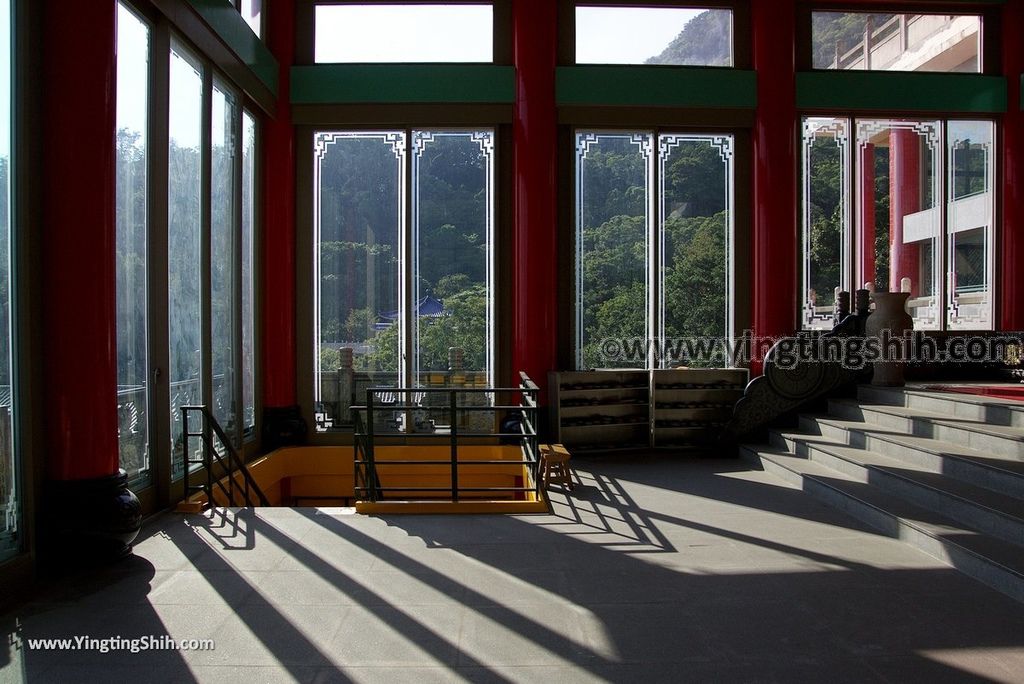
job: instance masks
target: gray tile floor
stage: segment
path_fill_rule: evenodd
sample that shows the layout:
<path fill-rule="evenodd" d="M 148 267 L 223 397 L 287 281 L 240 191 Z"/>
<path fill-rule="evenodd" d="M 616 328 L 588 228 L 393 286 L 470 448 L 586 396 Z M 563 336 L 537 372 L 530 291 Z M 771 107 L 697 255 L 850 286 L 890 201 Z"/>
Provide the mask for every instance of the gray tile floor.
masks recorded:
<path fill-rule="evenodd" d="M 25 605 L 0 619 L 8 638 L 0 653 L 0 681 L 268 682 L 629 681 L 1024 681 L 1024 606 L 889 538 L 736 461 L 679 461 L 654 459 L 576 461 L 581 484 L 571 498 L 556 493 L 551 516 L 358 516 L 344 509 L 266 509 L 201 516 L 164 515 L 143 529 L 134 557 L 108 569 L 51 586 Z M 213 651 L 87 651 L 30 650 L 29 639 L 80 636 L 215 639 Z"/>

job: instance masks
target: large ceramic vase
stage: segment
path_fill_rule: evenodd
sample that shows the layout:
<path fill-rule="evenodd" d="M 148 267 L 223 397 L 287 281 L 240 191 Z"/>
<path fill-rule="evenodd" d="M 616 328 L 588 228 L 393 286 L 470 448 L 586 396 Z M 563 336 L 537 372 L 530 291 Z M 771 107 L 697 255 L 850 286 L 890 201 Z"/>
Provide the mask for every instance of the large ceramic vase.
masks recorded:
<path fill-rule="evenodd" d="M 875 304 L 875 310 L 868 316 L 865 326 L 865 334 L 868 339 L 873 338 L 878 341 L 881 358 L 873 363 L 872 385 L 899 387 L 905 385 L 904 368 L 907 360 L 903 355 L 903 348 L 894 342 L 886 344 L 887 340 L 903 340 L 907 332 L 913 329 L 913 318 L 906 310 L 906 303 L 911 294 L 906 292 L 874 292 L 871 297 Z"/>

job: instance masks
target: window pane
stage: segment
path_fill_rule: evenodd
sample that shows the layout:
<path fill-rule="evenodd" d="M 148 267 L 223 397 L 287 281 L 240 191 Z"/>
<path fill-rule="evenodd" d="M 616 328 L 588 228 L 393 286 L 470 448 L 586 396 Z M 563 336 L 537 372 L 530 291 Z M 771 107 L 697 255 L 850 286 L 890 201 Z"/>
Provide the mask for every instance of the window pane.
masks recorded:
<path fill-rule="evenodd" d="M 414 250 L 413 307 L 413 382 L 418 385 L 437 384 L 445 381 L 445 372 L 450 371 L 447 382 L 453 384 L 469 383 L 484 386 L 491 384 L 493 369 L 493 329 L 492 282 L 494 154 L 494 137 L 492 131 L 452 132 L 414 131 L 413 136 L 413 242 Z"/>
<path fill-rule="evenodd" d="M 234 126 L 237 110 L 233 96 L 215 82 L 212 91 L 211 160 L 211 274 L 211 354 L 213 378 L 213 416 L 233 440 L 237 437 L 235 397 L 236 382 L 234 328 L 236 306 L 234 284 L 234 231 L 236 213 L 234 188 L 236 149 Z"/>
<path fill-rule="evenodd" d="M 711 66 L 729 67 L 733 65 L 732 48 L 732 10 L 656 7 L 601 7 L 576 7 L 576 63 L 581 64 L 645 64 Z"/>
<path fill-rule="evenodd" d="M 0 0 L 0 558 L 11 556 L 20 551 L 19 528 L 20 515 L 19 464 L 14 448 L 13 434 L 15 417 L 12 358 L 12 334 L 13 328 L 12 307 L 11 246 L 12 219 L 11 206 L 12 179 L 14 170 L 11 141 L 12 127 L 12 57 L 11 22 L 12 16 L 10 0 Z"/>
<path fill-rule="evenodd" d="M 907 306 L 913 316 L 915 329 L 936 329 L 940 323 L 938 307 L 939 279 L 938 247 L 942 223 L 940 200 L 942 196 L 942 130 L 940 121 L 880 120 L 857 120 L 857 136 L 859 168 L 857 182 L 858 216 L 858 283 L 871 283 L 875 290 L 900 291 L 907 288 L 911 293 Z"/>
<path fill-rule="evenodd" d="M 647 367 L 646 357 L 617 360 L 605 358 L 601 343 L 607 339 L 646 338 L 648 326 L 647 272 L 648 240 L 651 211 L 649 189 L 652 167 L 652 136 L 645 133 L 609 133 L 581 132 L 576 135 L 576 230 L 577 368 L 584 369 L 613 365 L 625 367 Z"/>
<path fill-rule="evenodd" d="M 493 62 L 493 32 L 492 9 L 491 5 L 422 5 L 368 4 L 364 5 L 320 5 L 315 8 L 315 62 L 352 62 Z"/>
<path fill-rule="evenodd" d="M 947 224 L 948 244 L 947 321 L 949 329 L 993 329 L 992 309 L 993 239 L 994 196 L 992 182 L 994 175 L 994 123 L 985 121 L 950 121 L 947 126 L 948 161 L 949 169 Z"/>
<path fill-rule="evenodd" d="M 696 338 L 704 337 L 723 338 L 731 335 L 731 290 L 732 180 L 733 136 L 681 135 L 659 135 L 660 218 L 661 264 L 659 269 L 661 309 L 660 334 L 663 339 Z M 686 365 L 711 365 L 710 359 L 690 359 Z M 670 366 L 673 360 L 662 355 L 661 365 Z M 722 365 L 723 359 L 718 359 L 715 365 Z"/>
<path fill-rule="evenodd" d="M 317 430 L 323 430 L 351 421 L 347 411 L 353 396 L 362 404 L 365 387 L 397 384 L 399 369 L 399 342 L 403 328 L 399 320 L 399 274 L 404 220 L 405 133 L 399 132 L 322 132 L 315 135 L 314 187 L 315 309 L 315 393 Z"/>
<path fill-rule="evenodd" d="M 812 12 L 812 67 L 819 69 L 954 72 L 980 73 L 982 68 L 981 57 L 981 18 L 975 15 L 889 14 L 844 12 Z"/>
<path fill-rule="evenodd" d="M 202 164 L 201 141 L 203 97 L 201 65 L 180 47 L 174 46 L 170 54 L 168 192 L 168 290 L 169 378 L 171 415 L 172 473 L 176 479 L 182 476 L 183 435 L 180 406 L 202 404 L 201 245 L 201 224 Z M 199 446 L 194 439 L 193 444 L 198 452 Z"/>
<path fill-rule="evenodd" d="M 257 189 L 256 184 L 256 127 L 254 118 L 247 112 L 243 112 L 242 125 L 242 190 L 241 223 L 241 292 L 242 374 L 243 432 L 248 437 L 255 428 L 255 287 L 254 239 Z"/>
<path fill-rule="evenodd" d="M 257 36 L 262 36 L 261 30 L 262 10 L 262 0 L 242 0 L 239 7 L 242 17 Z"/>
<path fill-rule="evenodd" d="M 118 425 L 120 464 L 132 482 L 144 485 L 150 481 L 148 418 L 149 414 L 147 302 L 148 212 L 147 180 L 150 30 L 148 26 L 123 5 L 119 5 L 117 29 L 116 251 L 117 267 L 117 294 Z"/>
<path fill-rule="evenodd" d="M 849 273 L 850 207 L 849 189 L 850 163 L 849 119 L 810 117 L 803 120 L 802 171 L 802 221 L 803 241 L 802 258 L 803 268 L 801 317 L 803 329 L 832 329 L 836 288 L 849 291 Z M 861 147 L 862 159 L 873 160 L 873 143 L 867 143 Z"/>

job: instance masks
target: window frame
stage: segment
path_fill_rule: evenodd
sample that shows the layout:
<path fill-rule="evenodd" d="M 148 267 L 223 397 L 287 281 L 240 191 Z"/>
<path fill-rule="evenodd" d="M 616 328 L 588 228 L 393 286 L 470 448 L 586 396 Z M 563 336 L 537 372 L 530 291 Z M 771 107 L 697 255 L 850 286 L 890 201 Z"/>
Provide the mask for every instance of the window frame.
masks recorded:
<path fill-rule="evenodd" d="M 820 73 L 836 73 L 840 70 L 818 69 L 813 68 L 813 51 L 812 18 L 814 12 L 863 13 L 872 14 L 888 13 L 897 14 L 939 14 L 979 16 L 981 20 L 980 52 L 981 69 L 977 72 L 959 74 L 966 77 L 984 75 L 1000 75 L 1002 71 L 1001 59 L 1002 45 L 1000 26 L 1001 5 L 997 3 L 978 3 L 976 7 L 967 7 L 964 3 L 938 2 L 919 3 L 905 2 L 885 2 L 869 8 L 862 6 L 852 8 L 840 2 L 827 3 L 820 0 L 798 0 L 796 23 L 796 61 L 797 71 L 810 71 Z M 868 70 L 863 73 L 939 73 L 952 74 L 957 72 L 878 71 Z"/>
<path fill-rule="evenodd" d="M 148 484 L 132 486 L 147 514 L 166 507 L 181 498 L 182 480 L 172 478 L 173 458 L 170 441 L 171 408 L 167 381 L 169 364 L 168 234 L 170 71 L 170 50 L 177 45 L 202 68 L 201 185 L 200 209 L 201 279 L 201 340 L 204 351 L 202 369 L 204 405 L 212 406 L 211 309 L 210 257 L 211 253 L 211 107 L 214 82 L 233 98 L 235 109 L 230 132 L 236 139 L 236 152 L 232 167 L 232 194 L 235 204 L 231 240 L 232 338 L 235 342 L 231 372 L 236 379 L 232 394 L 236 407 L 235 446 L 247 461 L 259 455 L 262 420 L 261 373 L 260 355 L 261 351 L 262 195 L 262 107 L 208 55 L 176 27 L 169 18 L 135 0 L 120 0 L 126 7 L 148 22 L 151 29 L 148 118 L 149 135 L 148 176 L 148 261 L 147 265 L 150 395 L 149 435 L 151 476 Z M 244 430 L 244 404 L 242 390 L 241 240 L 242 160 L 241 135 L 243 111 L 254 119 L 255 153 L 253 172 L 253 321 L 253 395 L 255 428 Z M 188 476 L 191 483 L 206 476 L 202 468 Z"/>
<path fill-rule="evenodd" d="M 576 30 L 575 11 L 577 6 L 635 7 L 701 9 L 727 9 L 732 11 L 732 64 L 727 67 L 688 66 L 682 65 L 618 65 L 630 68 L 655 69 L 711 69 L 715 70 L 752 69 L 751 28 L 749 3 L 741 0 L 702 0 L 691 3 L 684 3 L 679 0 L 558 0 L 558 36 L 557 57 L 559 66 L 576 66 Z M 589 63 L 583 63 L 579 66 L 597 66 Z"/>
<path fill-rule="evenodd" d="M 298 203 L 308 207 L 308 224 L 300 217 L 299 242 L 309 253 L 309 276 L 303 277 L 304 269 L 297 269 L 297 291 L 302 302 L 319 302 L 316 290 L 321 285 L 314 282 L 314 274 L 319 273 L 315 228 L 315 213 L 319 210 L 314 201 L 313 152 L 317 136 L 322 133 L 402 133 L 406 153 L 401 163 L 402 188 L 398 190 L 404 210 L 398 230 L 399 265 L 396 273 L 399 316 L 399 363 L 398 374 L 401 386 L 416 387 L 416 378 L 419 322 L 414 314 L 418 282 L 416 270 L 419 258 L 418 228 L 415 203 L 416 189 L 414 133 L 418 132 L 439 133 L 471 133 L 480 131 L 490 133 L 492 144 L 490 168 L 486 174 L 485 183 L 490 206 L 487 208 L 490 218 L 485 244 L 489 246 L 486 261 L 487 309 L 485 317 L 489 324 L 487 334 L 489 346 L 486 352 L 490 385 L 503 385 L 499 339 L 500 324 L 499 273 L 502 217 L 499 184 L 501 161 L 499 154 L 499 125 L 479 125 L 450 126 L 411 125 L 401 126 L 313 126 L 309 128 L 310 163 L 304 164 L 311 174 L 299 188 L 300 195 L 310 199 Z M 300 311 L 300 332 L 310 331 L 308 345 L 303 347 L 305 335 L 300 334 L 299 343 L 300 405 L 312 428 L 310 432 L 321 437 L 346 433 L 347 423 L 324 430 L 316 429 L 314 398 L 318 390 L 319 380 L 316 375 L 319 341 L 316 333 L 320 311 L 310 306 L 308 316 Z M 309 350 L 309 373 L 305 371 L 303 348 Z M 299 263 L 305 263 L 300 250 Z M 308 193 L 301 190 L 308 182 Z"/>
<path fill-rule="evenodd" d="M 146 343 L 147 355 L 146 364 L 147 442 L 146 451 L 149 462 L 149 466 L 144 475 L 129 475 L 128 487 L 135 489 L 143 489 L 152 485 L 154 477 L 154 430 L 153 417 L 155 402 L 153 383 L 151 315 L 152 293 L 150 272 L 151 268 L 150 260 L 152 244 L 153 188 L 152 172 L 153 168 L 153 128 L 155 124 L 153 113 L 153 100 L 154 90 L 153 83 L 155 48 L 157 29 L 153 19 L 126 0 L 120 0 L 117 5 L 123 8 L 146 26 L 149 33 L 148 50 L 148 59 L 146 105 L 146 201 L 145 221 L 146 225 L 146 265 L 145 269 L 146 303 Z"/>
<path fill-rule="evenodd" d="M 587 126 L 572 126 L 570 133 L 572 152 L 571 175 L 578 179 L 578 159 L 575 142 L 580 132 L 597 134 L 616 135 L 639 133 L 650 135 L 652 143 L 648 187 L 651 195 L 645 198 L 649 213 L 645 234 L 646 329 L 643 336 L 652 341 L 665 337 L 663 249 L 664 237 L 662 211 L 661 161 L 659 157 L 659 142 L 662 136 L 730 137 L 731 141 L 729 168 L 732 175 L 726 178 L 726 193 L 729 218 L 726 228 L 726 279 L 728 284 L 725 296 L 725 338 L 735 338 L 746 322 L 745 312 L 740 311 L 737 300 L 739 285 L 737 277 L 742 260 L 737 246 L 744 231 L 740 231 L 740 221 L 745 217 L 736 203 L 737 187 L 743 179 L 739 169 L 744 160 L 740 131 L 691 126 L 638 126 L 629 127 Z M 570 289 L 570 329 L 572 368 L 576 370 L 589 370 L 582 365 L 582 338 L 579 282 L 580 254 L 578 214 L 580 186 L 575 181 L 569 202 L 572 219 L 569 230 L 572 248 L 566 258 L 571 259 L 573 284 Z M 646 365 L 636 370 L 655 370 L 669 367 L 652 353 L 651 346 L 647 345 Z"/>
<path fill-rule="evenodd" d="M 26 67 L 31 61 L 26 45 L 18 37 L 24 35 L 22 29 L 30 19 L 30 12 L 20 0 L 10 0 L 8 9 L 9 119 L 0 123 L 7 127 L 10 144 L 7 172 L 7 188 L 0 188 L 7 195 L 7 292 L 8 358 L 10 382 L 10 410 L 8 443 L 2 448 L 10 448 L 11 480 L 14 526 L 11 532 L 10 547 L 0 552 L 0 566 L 15 564 L 30 547 L 31 515 L 34 503 L 32 490 L 32 451 L 31 424 L 29 380 L 35 369 L 30 364 L 37 359 L 27 334 L 30 330 L 29 285 L 25 280 L 32 269 L 31 252 L 35 239 L 29 231 L 33 217 L 25 209 L 31 205 L 29 182 L 20 182 L 21 178 L 32 172 L 32 144 L 30 140 L 30 105 L 22 95 L 27 92 L 25 85 L 32 82 Z M 7 538 L 6 519 L 0 534 Z"/>
<path fill-rule="evenodd" d="M 511 31 L 512 15 L 511 4 L 513 0 L 401 0 L 400 4 L 492 5 L 492 60 L 483 64 L 506 65 L 512 64 L 512 50 Z M 315 19 L 316 7 L 322 5 L 379 5 L 396 4 L 396 0 L 294 0 L 296 12 L 296 65 L 328 65 L 337 63 L 317 63 L 315 59 Z M 470 62 L 452 62 L 444 64 L 481 64 Z M 356 63 L 339 63 L 349 66 Z M 415 62 L 412 64 L 424 64 L 424 62 Z M 398 65 L 403 63 L 388 63 Z"/>
<path fill-rule="evenodd" d="M 722 69 L 735 69 L 737 48 L 736 43 L 736 10 L 731 5 L 715 6 L 709 6 L 705 3 L 698 3 L 691 5 L 683 5 L 679 3 L 661 4 L 651 2 L 626 4 L 599 2 L 577 1 L 573 6 L 572 39 L 573 45 L 572 64 L 582 66 L 615 66 L 638 67 L 672 67 Z M 627 10 L 631 9 L 644 10 L 649 9 L 714 11 L 726 11 L 730 12 L 729 53 L 729 64 L 723 65 L 689 64 L 649 64 L 642 62 L 577 62 L 577 40 L 578 36 L 576 16 L 580 8 L 610 9 Z"/>
<path fill-rule="evenodd" d="M 494 290 L 491 294 L 494 328 L 491 333 L 493 361 L 492 374 L 494 383 L 503 387 L 518 381 L 517 371 L 511 368 L 511 343 L 504 331 L 511 328 L 511 288 L 507 286 L 511 278 L 511 241 L 512 205 L 511 184 L 512 174 L 511 125 L 489 108 L 470 105 L 455 106 L 459 113 L 445 115 L 443 111 L 406 105 L 382 105 L 371 110 L 369 115 L 356 124 L 342 116 L 317 117 L 315 122 L 303 122 L 296 127 L 296 171 L 297 222 L 296 283 L 297 309 L 296 361 L 298 401 L 303 418 L 309 426 L 308 443 L 313 446 L 345 446 L 353 444 L 351 430 L 316 431 L 314 403 L 315 384 L 313 355 L 308 350 L 315 349 L 314 318 L 320 314 L 313 308 L 314 264 L 317 257 L 313 243 L 314 233 L 313 178 L 314 137 L 318 131 L 340 130 L 358 132 L 362 131 L 401 130 L 409 133 L 413 130 L 468 130 L 485 129 L 494 131 L 493 247 L 491 256 Z M 424 442 L 413 433 L 380 438 L 382 443 L 415 444 Z M 400 230 L 411 235 L 411 207 Z M 410 175 L 412 163 L 409 159 L 406 171 Z"/>
<path fill-rule="evenodd" d="M 843 236 L 849 241 L 840 247 L 848 254 L 848 263 L 841 265 L 843 277 L 855 291 L 863 284 L 857 282 L 858 264 L 863 251 L 858 223 L 861 209 L 857 191 L 859 172 L 861 162 L 857 153 L 857 121 L 894 119 L 939 121 L 941 126 L 940 161 L 938 188 L 942 196 L 940 203 L 939 234 L 935 239 L 938 254 L 932 256 L 939 291 L 935 293 L 938 310 L 938 327 L 926 329 L 937 335 L 953 333 L 989 333 L 999 329 L 998 314 L 1001 303 L 999 254 L 1002 229 L 1002 203 L 999 198 L 1002 185 L 1002 168 L 998 161 L 1002 144 L 1002 126 L 998 116 L 983 113 L 915 112 L 884 112 L 864 110 L 798 110 L 798 142 L 803 149 L 802 122 L 809 117 L 824 117 L 848 121 L 850 141 L 849 173 L 844 174 L 847 184 L 849 226 L 843 226 Z M 991 168 L 992 213 L 987 235 L 988 245 L 986 266 L 990 277 L 989 311 L 990 323 L 987 328 L 967 328 L 951 327 L 948 320 L 950 247 L 949 216 L 951 159 L 949 153 L 949 122 L 974 121 L 990 123 L 993 129 Z M 806 274 L 804 270 L 806 225 L 803 217 L 805 198 L 801 188 L 798 197 L 799 230 L 797 262 L 799 266 L 796 308 L 798 330 L 804 332 L 823 331 L 828 328 L 806 326 L 803 314 L 804 306 L 803 284 Z"/>

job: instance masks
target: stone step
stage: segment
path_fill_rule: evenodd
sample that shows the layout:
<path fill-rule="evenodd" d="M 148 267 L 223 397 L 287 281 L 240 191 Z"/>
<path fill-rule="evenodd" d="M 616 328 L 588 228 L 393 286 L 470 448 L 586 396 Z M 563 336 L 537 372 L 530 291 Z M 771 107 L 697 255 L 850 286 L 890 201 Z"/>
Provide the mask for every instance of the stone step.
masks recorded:
<path fill-rule="evenodd" d="M 958 444 L 983 453 L 998 455 L 1024 462 L 1024 428 L 989 424 L 977 419 L 952 417 L 947 414 L 935 413 L 908 407 L 861 403 L 846 399 L 829 400 L 829 414 L 840 418 L 868 423 L 873 427 L 889 428 L 910 435 Z"/>
<path fill-rule="evenodd" d="M 1024 546 L 1024 500 L 970 484 L 939 473 L 916 467 L 878 452 L 849 445 L 841 439 L 828 435 L 781 431 L 770 431 L 771 444 L 793 454 L 821 464 L 855 481 L 871 485 L 923 508 L 933 511 L 958 521 L 965 526 L 1003 540 Z"/>
<path fill-rule="evenodd" d="M 930 391 L 920 387 L 910 386 L 902 388 L 892 388 L 867 385 L 860 385 L 858 389 L 858 399 L 873 404 L 897 405 L 943 415 L 953 418 L 961 418 L 983 422 L 989 425 L 998 425 L 1024 429 L 1024 403 L 975 395 L 945 392 Z"/>
<path fill-rule="evenodd" d="M 974 578 L 1024 603 L 1024 547 L 978 533 L 949 518 L 919 506 L 812 460 L 783 449 L 758 445 L 742 445 L 740 451 L 742 456 L 788 483 L 843 511 L 890 536 L 902 540 Z"/>
<path fill-rule="evenodd" d="M 816 420 L 805 419 L 803 426 L 814 432 L 823 432 L 853 446 L 866 448 L 922 469 L 939 473 L 995 491 L 1024 499 L 1024 461 L 966 447 L 959 443 L 906 434 L 895 428 L 886 428 L 860 421 L 818 416 Z"/>
<path fill-rule="evenodd" d="M 801 428 L 813 433 L 829 436 L 849 445 L 868 449 L 933 472 L 939 472 L 961 480 L 1015 497 L 1023 497 L 1020 478 L 1024 472 L 1024 462 L 968 448 L 957 443 L 910 435 L 895 430 L 876 427 L 862 422 L 822 416 L 807 416 L 800 419 Z"/>

